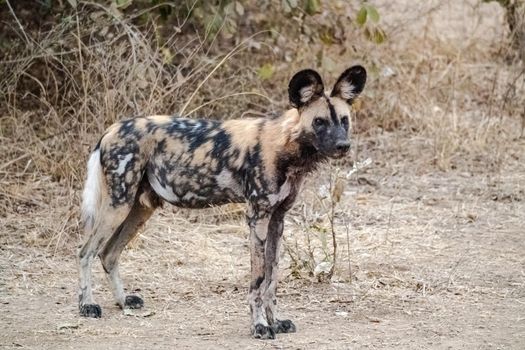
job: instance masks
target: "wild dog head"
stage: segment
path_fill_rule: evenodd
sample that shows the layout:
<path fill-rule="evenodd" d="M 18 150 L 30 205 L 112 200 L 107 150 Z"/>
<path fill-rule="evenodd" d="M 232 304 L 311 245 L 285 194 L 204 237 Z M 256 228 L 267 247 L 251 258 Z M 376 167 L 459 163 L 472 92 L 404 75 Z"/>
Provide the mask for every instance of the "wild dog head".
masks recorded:
<path fill-rule="evenodd" d="M 289 84 L 289 98 L 291 106 L 298 110 L 298 120 L 292 133 L 295 139 L 304 146 L 311 148 L 323 156 L 335 158 L 343 157 L 350 150 L 351 106 L 354 100 L 362 91 L 366 82 L 366 70 L 361 66 L 353 66 L 342 73 L 335 84 L 330 95 L 325 93 L 324 85 L 320 76 L 316 71 L 308 69 L 301 71 L 294 75 Z"/>

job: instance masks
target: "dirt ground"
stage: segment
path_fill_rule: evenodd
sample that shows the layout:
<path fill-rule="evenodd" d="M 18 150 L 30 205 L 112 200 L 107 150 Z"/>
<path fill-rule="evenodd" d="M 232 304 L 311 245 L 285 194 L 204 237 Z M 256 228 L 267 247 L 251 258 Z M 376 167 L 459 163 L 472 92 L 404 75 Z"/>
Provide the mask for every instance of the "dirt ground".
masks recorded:
<path fill-rule="evenodd" d="M 491 169 L 482 161 L 445 173 L 412 162 L 425 148 L 417 138 L 403 138 L 386 132 L 362 140 L 362 156 L 371 158 L 374 163 L 359 173 L 360 181 L 351 181 L 340 207 L 351 217 L 350 254 L 340 251 L 339 271 L 332 283 L 318 283 L 313 278 L 295 279 L 289 274 L 290 261 L 285 251 L 282 255 L 279 301 L 281 314 L 295 320 L 298 330 L 295 334 L 278 335 L 277 340 L 263 341 L 250 338 L 246 298 L 249 273 L 249 255 L 245 227 L 240 217 L 215 225 L 213 213 L 202 213 L 197 221 L 186 215 L 178 215 L 168 208 L 162 210 L 149 222 L 144 232 L 123 255 L 122 274 L 129 290 L 135 291 L 145 299 L 145 309 L 126 315 L 115 306 L 99 263 L 95 270 L 95 297 L 104 310 L 102 319 L 79 318 L 76 300 L 77 275 L 74 245 L 55 251 L 54 247 L 37 247 L 26 240 L 33 226 L 24 227 L 25 233 L 3 224 L 0 249 L 0 300 L 2 333 L 0 347 L 45 349 L 144 348 L 167 349 L 275 349 L 524 349 L 525 343 L 525 245 L 523 226 L 525 209 L 525 140 L 517 139 L 508 143 L 498 172 Z M 292 210 L 284 236 L 301 234 L 291 222 L 298 212 Z M 305 193 L 323 184 L 323 179 L 308 183 Z M 351 284 L 346 277 L 349 257 L 352 269 Z"/>

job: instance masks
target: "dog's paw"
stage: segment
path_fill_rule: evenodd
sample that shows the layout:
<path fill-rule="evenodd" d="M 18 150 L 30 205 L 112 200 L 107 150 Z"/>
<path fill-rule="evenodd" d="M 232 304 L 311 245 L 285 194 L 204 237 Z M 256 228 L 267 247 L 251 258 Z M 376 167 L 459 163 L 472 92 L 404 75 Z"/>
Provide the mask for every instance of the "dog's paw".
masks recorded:
<path fill-rule="evenodd" d="M 96 318 L 100 318 L 102 313 L 101 311 L 101 307 L 99 305 L 95 304 L 83 304 L 85 305 L 80 305 L 79 310 L 80 308 L 80 315 L 86 317 Z"/>
<path fill-rule="evenodd" d="M 135 295 L 128 295 L 127 297 L 126 295 L 125 301 L 124 308 L 133 309 L 140 309 L 144 306 L 144 302 L 143 299 Z"/>
<path fill-rule="evenodd" d="M 294 323 L 290 320 L 278 320 L 273 324 L 272 325 L 273 330 L 274 328 L 275 333 L 292 333 L 296 332 L 296 327 Z"/>
<path fill-rule="evenodd" d="M 254 338 L 261 339 L 275 339 L 275 332 L 273 328 L 269 326 L 266 326 L 262 324 L 259 323 L 253 326 L 252 327 L 252 334 Z"/>

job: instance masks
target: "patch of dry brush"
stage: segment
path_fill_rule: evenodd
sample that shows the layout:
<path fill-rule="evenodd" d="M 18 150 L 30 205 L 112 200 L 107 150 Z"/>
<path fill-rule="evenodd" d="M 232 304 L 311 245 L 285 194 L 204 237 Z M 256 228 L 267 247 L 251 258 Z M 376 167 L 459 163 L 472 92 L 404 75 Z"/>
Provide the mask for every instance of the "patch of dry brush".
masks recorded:
<path fill-rule="evenodd" d="M 139 115 L 177 113 L 225 118 L 274 113 L 286 105 L 286 80 L 298 69 L 311 65 L 333 75 L 356 61 L 365 64 L 370 72 L 370 80 L 356 115 L 357 148 L 355 158 L 360 159 L 360 147 L 401 149 L 399 160 L 375 159 L 376 167 L 387 161 L 411 162 L 420 171 L 485 168 L 498 172 L 508 143 L 523 134 L 525 78 L 522 61 L 507 62 L 508 43 L 502 11 L 495 3 L 436 1 L 418 5 L 377 1 L 388 40 L 380 46 L 368 41 L 356 30 L 349 30 L 341 44 L 307 43 L 283 33 L 267 33 L 263 27 L 239 33 L 234 41 L 223 41 L 220 37 L 201 34 L 182 17 L 170 36 L 159 37 L 160 29 L 153 23 L 137 25 L 134 16 L 121 18 L 102 6 L 84 2 L 77 12 L 70 12 L 52 25 L 36 24 L 24 17 L 24 8 L 2 11 L 3 28 L 8 44 L 0 63 L 0 217 L 4 227 L 1 241 L 21 239 L 29 243 L 61 248 L 65 242 L 77 243 L 79 190 L 83 182 L 86 156 L 105 128 L 118 119 Z M 275 72 L 271 80 L 260 80 L 257 68 L 270 61 L 274 63 Z M 384 133 L 393 133 L 390 144 L 380 143 L 375 136 Z M 331 11 L 347 11 L 352 18 L 353 6 L 337 6 Z M 320 52 L 331 59 L 318 61 L 313 55 Z M 234 208 L 211 212 L 239 214 Z M 325 12 L 312 22 L 331 15 Z M 293 21 L 276 14 L 276 18 Z M 287 63 L 291 49 L 293 59 Z"/>

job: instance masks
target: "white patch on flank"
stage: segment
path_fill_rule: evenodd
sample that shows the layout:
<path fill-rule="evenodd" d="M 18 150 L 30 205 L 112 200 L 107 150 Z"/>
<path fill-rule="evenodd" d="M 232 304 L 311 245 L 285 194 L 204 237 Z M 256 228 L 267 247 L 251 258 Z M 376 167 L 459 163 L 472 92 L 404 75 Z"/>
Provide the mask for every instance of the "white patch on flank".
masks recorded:
<path fill-rule="evenodd" d="M 270 203 L 270 205 L 274 205 L 277 203 L 281 202 L 287 198 L 291 191 L 291 186 L 288 180 L 280 187 L 279 192 L 272 194 L 268 195 L 268 199 Z"/>
<path fill-rule="evenodd" d="M 194 125 L 194 129 L 197 129 L 201 127 L 202 125 L 200 121 L 196 122 Z"/>
<path fill-rule="evenodd" d="M 179 201 L 179 197 L 175 194 L 171 188 L 166 188 L 161 185 L 158 180 L 156 176 L 149 173 L 148 171 L 148 179 L 155 193 L 165 200 L 172 203 L 176 203 Z"/>
<path fill-rule="evenodd" d="M 186 129 L 186 123 L 184 122 L 180 122 L 179 124 L 179 128 L 182 129 Z"/>
<path fill-rule="evenodd" d="M 133 157 L 133 155 L 134 154 L 130 153 L 125 156 L 119 161 L 119 165 L 117 169 L 112 172 L 116 173 L 118 175 L 122 175 L 126 171 L 126 167 L 129 162 Z"/>
<path fill-rule="evenodd" d="M 87 167 L 87 177 L 82 195 L 82 220 L 86 226 L 92 227 L 100 200 L 101 188 L 102 172 L 100 160 L 100 150 L 96 150 L 90 156 Z"/>
<path fill-rule="evenodd" d="M 222 189 L 230 189 L 237 195 L 241 196 L 242 194 L 242 189 L 240 185 L 233 177 L 233 176 L 232 172 L 226 169 L 223 169 L 215 178 L 217 182 L 217 185 Z"/>
<path fill-rule="evenodd" d="M 347 100 L 350 99 L 354 98 L 356 96 L 354 92 L 355 87 L 351 84 L 347 82 L 343 82 L 340 87 L 340 97 Z"/>
<path fill-rule="evenodd" d="M 257 196 L 257 191 L 254 189 L 251 194 L 250 196 L 254 196 L 253 197 Z"/>

